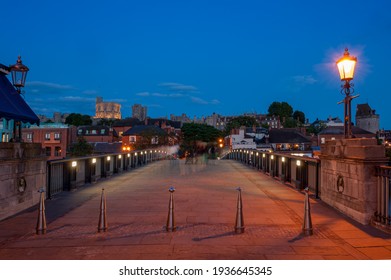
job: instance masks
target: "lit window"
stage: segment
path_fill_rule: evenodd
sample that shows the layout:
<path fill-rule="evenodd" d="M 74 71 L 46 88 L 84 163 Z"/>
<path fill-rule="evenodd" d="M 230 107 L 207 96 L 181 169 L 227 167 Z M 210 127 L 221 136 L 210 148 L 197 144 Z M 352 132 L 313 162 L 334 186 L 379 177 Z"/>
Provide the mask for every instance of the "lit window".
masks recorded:
<path fill-rule="evenodd" d="M 45 140 L 50 140 L 50 133 L 45 133 Z"/>
<path fill-rule="evenodd" d="M 54 139 L 56 140 L 60 140 L 61 135 L 59 135 L 61 134 L 57 132 L 55 133 L 54 134 Z"/>

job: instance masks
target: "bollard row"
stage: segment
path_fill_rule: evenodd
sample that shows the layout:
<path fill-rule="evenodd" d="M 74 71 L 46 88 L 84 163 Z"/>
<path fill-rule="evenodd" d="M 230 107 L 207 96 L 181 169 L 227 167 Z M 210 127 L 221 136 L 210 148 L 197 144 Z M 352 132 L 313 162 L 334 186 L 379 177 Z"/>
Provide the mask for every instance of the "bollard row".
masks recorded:
<path fill-rule="evenodd" d="M 242 188 L 238 187 L 235 189 L 238 191 L 237 202 L 236 220 L 235 221 L 234 232 L 238 234 L 244 233 L 245 230 L 243 213 L 242 194 Z M 309 197 L 308 193 L 309 191 L 307 187 L 305 190 L 304 215 L 302 230 L 303 234 L 307 236 L 313 235 L 312 221 L 311 218 Z M 47 229 L 46 224 L 44 197 L 44 189 L 42 188 L 39 190 L 40 194 L 40 199 L 38 211 L 38 216 L 36 230 L 36 234 L 45 234 Z M 167 220 L 165 228 L 167 232 L 175 232 L 177 229 L 175 222 L 174 207 L 174 196 L 175 188 L 173 187 L 168 188 L 170 194 Z M 106 211 L 106 196 L 103 187 L 102 189 L 100 207 L 100 212 L 98 226 L 98 232 L 106 232 L 108 229 L 108 225 Z"/>

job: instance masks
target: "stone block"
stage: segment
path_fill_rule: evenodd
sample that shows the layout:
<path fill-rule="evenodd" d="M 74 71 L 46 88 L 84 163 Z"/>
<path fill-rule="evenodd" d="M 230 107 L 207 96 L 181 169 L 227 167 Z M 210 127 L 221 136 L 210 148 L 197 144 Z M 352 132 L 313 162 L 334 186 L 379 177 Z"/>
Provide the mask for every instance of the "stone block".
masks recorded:
<path fill-rule="evenodd" d="M 321 161 L 321 199 L 328 204 L 359 222 L 363 224 L 368 224 L 376 209 L 376 193 L 377 179 L 375 171 L 377 166 L 386 164 L 388 160 L 385 156 L 385 150 L 383 146 L 377 144 L 376 139 L 353 138 L 354 139 L 347 139 L 328 141 L 322 148 L 320 157 Z"/>
<path fill-rule="evenodd" d="M 41 144 L 19 143 L 1 143 L 0 148 L 0 169 L 2 170 L 0 174 L 0 220 L 8 217 L 37 204 L 39 201 L 39 196 L 38 189 L 42 187 L 46 187 L 46 158 L 42 153 Z M 15 159 L 14 155 L 21 156 Z"/>

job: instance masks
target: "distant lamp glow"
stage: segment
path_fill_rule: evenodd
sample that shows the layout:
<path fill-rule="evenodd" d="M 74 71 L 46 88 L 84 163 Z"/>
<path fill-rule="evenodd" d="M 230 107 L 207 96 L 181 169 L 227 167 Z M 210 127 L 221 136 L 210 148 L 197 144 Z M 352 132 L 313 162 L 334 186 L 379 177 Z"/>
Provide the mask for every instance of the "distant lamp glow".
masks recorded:
<path fill-rule="evenodd" d="M 282 162 L 285 162 L 285 157 L 282 157 Z"/>
<path fill-rule="evenodd" d="M 299 160 L 297 160 L 296 163 L 297 166 L 301 166 L 301 161 Z"/>
<path fill-rule="evenodd" d="M 76 167 L 77 165 L 77 161 L 72 161 L 72 167 Z"/>
<path fill-rule="evenodd" d="M 274 155 L 271 155 L 271 160 L 274 160 Z"/>
<path fill-rule="evenodd" d="M 107 161 L 110 161 L 111 157 L 109 156 L 107 156 Z"/>
<path fill-rule="evenodd" d="M 93 158 L 92 161 L 93 164 L 97 163 L 96 162 L 96 158 Z"/>
<path fill-rule="evenodd" d="M 119 157 L 120 160 L 122 157 L 122 155 L 117 156 Z"/>
<path fill-rule="evenodd" d="M 265 158 L 267 156 L 264 154 L 262 154 L 262 157 Z"/>

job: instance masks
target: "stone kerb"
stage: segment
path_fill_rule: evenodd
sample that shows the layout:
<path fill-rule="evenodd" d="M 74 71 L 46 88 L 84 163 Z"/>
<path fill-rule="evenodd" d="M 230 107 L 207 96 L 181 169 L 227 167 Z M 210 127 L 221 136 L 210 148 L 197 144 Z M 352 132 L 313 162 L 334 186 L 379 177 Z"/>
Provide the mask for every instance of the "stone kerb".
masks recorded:
<path fill-rule="evenodd" d="M 377 187 L 376 166 L 382 165 L 386 164 L 388 160 L 385 156 L 385 148 L 381 145 L 377 145 L 376 139 L 352 138 L 354 139 L 347 139 L 328 141 L 321 148 L 321 199 L 328 204 L 342 212 L 357 221 L 363 224 L 369 224 L 377 207 L 376 197 Z"/>
<path fill-rule="evenodd" d="M 25 143 L 0 143 L 0 221 L 19 212 L 37 204 L 40 197 L 38 190 L 42 187 L 46 188 L 46 165 L 47 159 L 44 155 L 41 144 Z"/>

